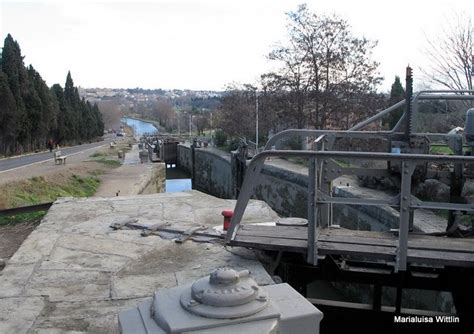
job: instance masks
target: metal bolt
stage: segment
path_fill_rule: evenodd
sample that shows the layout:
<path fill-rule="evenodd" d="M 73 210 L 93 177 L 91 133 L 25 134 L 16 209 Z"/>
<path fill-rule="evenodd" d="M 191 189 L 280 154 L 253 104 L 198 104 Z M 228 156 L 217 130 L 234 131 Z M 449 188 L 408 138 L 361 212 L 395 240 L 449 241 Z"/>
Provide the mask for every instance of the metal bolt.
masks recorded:
<path fill-rule="evenodd" d="M 199 304 L 196 300 L 192 299 L 188 302 L 187 306 L 190 307 L 197 306 L 195 305 Z"/>
<path fill-rule="evenodd" d="M 404 195 L 403 200 L 407 200 L 407 196 L 405 196 Z"/>
<path fill-rule="evenodd" d="M 257 298 L 257 300 L 262 301 L 266 301 L 267 299 L 268 298 L 264 295 L 259 295 Z"/>

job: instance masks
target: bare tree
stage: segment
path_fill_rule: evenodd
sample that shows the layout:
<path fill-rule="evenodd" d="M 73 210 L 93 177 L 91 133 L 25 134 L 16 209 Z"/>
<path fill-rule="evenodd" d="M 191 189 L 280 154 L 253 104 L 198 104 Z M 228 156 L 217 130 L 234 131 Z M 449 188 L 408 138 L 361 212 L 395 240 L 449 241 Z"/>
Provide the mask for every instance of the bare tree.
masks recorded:
<path fill-rule="evenodd" d="M 302 127 L 301 121 L 306 119 L 306 124 L 316 128 L 321 128 L 341 126 L 340 119 L 345 119 L 347 124 L 358 118 L 346 113 L 365 112 L 363 108 L 353 108 L 362 103 L 361 98 L 366 94 L 373 94 L 375 89 L 382 79 L 379 75 L 378 70 L 379 63 L 372 60 L 372 51 L 377 42 L 354 36 L 347 21 L 335 15 L 330 16 L 318 15 L 310 11 L 306 5 L 300 5 L 296 11 L 288 13 L 288 47 L 279 47 L 270 54 L 269 59 L 278 61 L 281 65 L 280 69 L 272 74 L 267 74 L 264 78 L 271 78 L 280 84 L 273 87 L 282 87 L 294 101 L 289 111 L 294 113 L 298 121 L 298 127 Z"/>
<path fill-rule="evenodd" d="M 199 136 L 200 135 L 204 135 L 204 130 L 209 127 L 209 113 L 203 113 L 205 114 L 200 114 L 193 116 L 193 122 L 195 125 Z"/>
<path fill-rule="evenodd" d="M 230 84 L 227 88 L 220 107 L 217 114 L 217 126 L 221 128 L 226 133 L 231 136 L 244 136 L 250 138 L 255 135 L 255 87 L 248 85 L 244 85 Z"/>
<path fill-rule="evenodd" d="M 422 73 L 434 84 L 448 89 L 459 90 L 473 90 L 473 73 L 474 61 L 473 44 L 474 28 L 471 18 L 463 15 L 456 15 L 454 20 L 450 20 L 453 24 L 445 26 L 442 34 L 432 37 L 427 37 L 427 46 L 424 51 L 428 58 L 429 62 L 425 68 L 421 68 Z"/>
<path fill-rule="evenodd" d="M 103 122 L 104 120 L 104 125 L 106 129 L 113 128 L 118 128 L 120 125 L 120 120 L 125 114 L 119 103 L 117 101 L 109 100 L 99 101 L 99 107 L 102 114 Z"/>
<path fill-rule="evenodd" d="M 166 129 L 171 131 L 173 126 L 173 120 L 175 117 L 175 111 L 172 105 L 168 99 L 164 98 L 157 98 L 156 101 L 153 101 L 151 111 L 150 109 L 152 119 L 155 119 L 159 121 L 161 126 L 165 127 Z"/>
<path fill-rule="evenodd" d="M 276 71 L 262 75 L 261 79 L 264 89 L 272 91 L 276 94 L 275 98 L 279 97 L 287 112 L 281 116 L 286 118 L 298 128 L 303 128 L 306 123 L 306 119 L 305 108 L 311 83 L 311 74 L 304 62 L 306 55 L 304 51 L 300 49 L 290 42 L 291 47 L 278 47 L 269 54 L 268 58 L 281 64 L 280 68 Z"/>

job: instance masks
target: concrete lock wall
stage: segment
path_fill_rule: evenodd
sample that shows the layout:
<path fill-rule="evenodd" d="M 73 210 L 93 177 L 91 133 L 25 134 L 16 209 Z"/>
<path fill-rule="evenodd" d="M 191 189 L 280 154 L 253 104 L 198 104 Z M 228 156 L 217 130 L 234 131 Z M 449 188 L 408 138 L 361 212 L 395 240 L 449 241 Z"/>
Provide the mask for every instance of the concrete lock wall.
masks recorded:
<path fill-rule="evenodd" d="M 190 173 L 193 178 L 194 186 L 197 190 L 201 190 L 214 196 L 226 199 L 234 198 L 233 181 L 231 167 L 230 156 L 220 155 L 204 148 L 195 148 L 194 167 L 193 166 L 192 151 L 190 147 L 183 145 L 178 145 L 178 155 L 177 159 L 178 167 Z"/>
<path fill-rule="evenodd" d="M 178 167 L 185 171 L 187 171 L 190 175 L 192 172 L 192 161 L 191 150 L 189 146 L 182 145 L 178 145 L 177 162 Z"/>
<path fill-rule="evenodd" d="M 256 188 L 254 197 L 265 201 L 277 212 L 281 215 L 289 217 L 307 217 L 307 183 L 308 185 L 307 175 L 300 174 L 289 170 L 269 165 L 265 165 L 263 169 Z"/>

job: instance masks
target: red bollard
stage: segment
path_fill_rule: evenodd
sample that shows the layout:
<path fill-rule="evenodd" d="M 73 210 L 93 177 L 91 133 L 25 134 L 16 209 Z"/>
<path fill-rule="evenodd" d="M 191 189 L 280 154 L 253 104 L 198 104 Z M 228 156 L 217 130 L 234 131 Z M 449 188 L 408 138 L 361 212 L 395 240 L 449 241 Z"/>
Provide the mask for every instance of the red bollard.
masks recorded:
<path fill-rule="evenodd" d="M 226 209 L 228 210 L 224 210 L 220 213 L 224 216 L 223 227 L 224 230 L 227 231 L 230 225 L 231 218 L 233 215 L 233 210 L 232 210 Z"/>

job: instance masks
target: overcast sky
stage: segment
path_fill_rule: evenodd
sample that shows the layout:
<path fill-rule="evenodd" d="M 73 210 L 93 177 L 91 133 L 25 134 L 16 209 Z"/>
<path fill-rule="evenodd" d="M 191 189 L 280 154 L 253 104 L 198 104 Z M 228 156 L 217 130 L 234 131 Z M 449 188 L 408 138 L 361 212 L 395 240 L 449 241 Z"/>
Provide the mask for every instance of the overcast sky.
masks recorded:
<path fill-rule="evenodd" d="M 301 1 L 279 0 L 158 0 L 145 2 L 105 1 L 100 2 L 82 1 L 53 2 L 49 1 L 11 2 L 0 0 L 0 37 L 2 41 L 9 32 L 20 44 L 27 65 L 32 63 L 49 85 L 56 83 L 64 84 L 67 71 L 71 70 L 75 84 L 84 87 L 196 89 L 222 90 L 229 82 L 255 83 L 260 75 L 272 67 L 265 57 L 278 41 L 284 41 L 286 36 L 286 12 L 295 10 Z M 311 10 L 320 13 L 335 13 L 349 21 L 355 34 L 380 41 L 373 57 L 381 63 L 380 72 L 386 78 L 381 91 L 388 90 L 396 75 L 404 76 L 405 67 L 409 63 L 415 69 L 415 82 L 420 81 L 416 71 L 424 59 L 422 52 L 426 36 L 441 33 L 443 23 L 457 12 L 474 16 L 474 0 L 393 0 L 389 1 L 373 0 L 319 0 L 306 2 Z"/>

